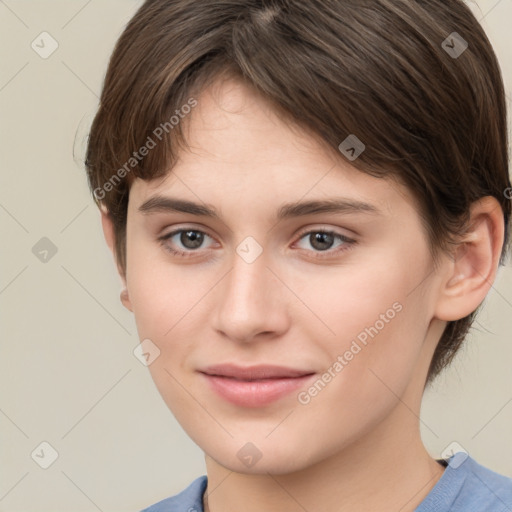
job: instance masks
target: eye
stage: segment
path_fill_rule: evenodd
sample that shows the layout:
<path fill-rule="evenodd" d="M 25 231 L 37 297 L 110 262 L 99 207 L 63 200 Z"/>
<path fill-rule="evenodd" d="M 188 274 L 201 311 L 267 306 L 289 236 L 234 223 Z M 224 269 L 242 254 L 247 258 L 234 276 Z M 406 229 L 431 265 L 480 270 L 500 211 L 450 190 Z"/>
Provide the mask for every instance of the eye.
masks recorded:
<path fill-rule="evenodd" d="M 321 253 L 327 253 L 325 256 L 320 254 L 314 256 L 319 258 L 332 256 L 348 249 L 354 245 L 356 241 L 340 233 L 333 231 L 319 229 L 321 230 L 313 230 L 303 233 L 298 241 L 306 240 L 314 250 L 314 252 Z M 335 250 L 330 250 L 333 246 L 336 240 L 340 242 Z M 307 248 L 301 247 L 302 249 Z"/>
<path fill-rule="evenodd" d="M 192 228 L 181 228 L 164 235 L 158 239 L 166 251 L 176 256 L 183 257 L 188 257 L 195 256 L 195 253 L 199 253 L 201 248 L 206 249 L 202 246 L 206 238 L 213 239 L 209 235 L 200 230 Z M 356 241 L 340 233 L 328 230 L 319 229 L 307 231 L 301 234 L 299 241 L 305 240 L 313 249 L 316 258 L 332 257 L 348 249 L 354 245 Z M 336 240 L 340 241 L 336 248 L 331 250 L 334 245 Z M 300 248 L 309 251 L 308 247 L 298 247 Z"/>
<path fill-rule="evenodd" d="M 208 234 L 196 229 L 187 228 L 176 230 L 159 238 L 159 240 L 166 250 L 175 255 L 183 256 L 185 257 L 192 256 L 194 252 L 200 252 L 196 249 L 200 249 L 206 237 L 211 238 Z M 181 250 L 179 244 L 186 250 Z"/>

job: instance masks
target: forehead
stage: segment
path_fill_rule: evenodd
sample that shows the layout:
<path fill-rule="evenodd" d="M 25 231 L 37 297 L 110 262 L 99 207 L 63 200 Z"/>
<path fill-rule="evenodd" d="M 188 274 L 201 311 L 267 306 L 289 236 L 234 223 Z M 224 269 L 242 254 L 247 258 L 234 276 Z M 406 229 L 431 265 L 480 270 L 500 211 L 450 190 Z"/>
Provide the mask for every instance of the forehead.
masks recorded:
<path fill-rule="evenodd" d="M 179 152 L 176 164 L 162 177 L 149 181 L 135 180 L 130 190 L 130 203 L 138 207 L 156 194 L 171 193 L 190 200 L 227 206 L 229 202 L 247 207 L 292 201 L 337 197 L 341 196 L 372 203 L 391 214 L 401 202 L 410 207 L 414 204 L 408 191 L 395 181 L 372 177 L 353 167 L 343 155 L 330 148 L 305 126 L 298 126 L 251 87 L 235 79 L 225 78 L 215 82 L 197 97 L 198 104 L 186 118 L 183 127 L 188 148 Z"/>

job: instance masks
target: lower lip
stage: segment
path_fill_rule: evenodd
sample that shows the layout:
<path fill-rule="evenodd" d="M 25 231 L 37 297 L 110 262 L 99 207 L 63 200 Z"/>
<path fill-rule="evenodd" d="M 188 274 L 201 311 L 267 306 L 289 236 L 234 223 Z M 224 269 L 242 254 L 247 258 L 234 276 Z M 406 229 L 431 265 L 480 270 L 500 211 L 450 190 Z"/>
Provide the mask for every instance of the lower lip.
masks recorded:
<path fill-rule="evenodd" d="M 244 407 L 261 407 L 269 404 L 293 392 L 302 387 L 316 375 L 314 374 L 293 378 L 284 378 L 268 379 L 257 381 L 244 381 L 231 378 L 210 375 L 202 373 L 209 383 L 213 390 L 226 400 L 236 405 Z"/>

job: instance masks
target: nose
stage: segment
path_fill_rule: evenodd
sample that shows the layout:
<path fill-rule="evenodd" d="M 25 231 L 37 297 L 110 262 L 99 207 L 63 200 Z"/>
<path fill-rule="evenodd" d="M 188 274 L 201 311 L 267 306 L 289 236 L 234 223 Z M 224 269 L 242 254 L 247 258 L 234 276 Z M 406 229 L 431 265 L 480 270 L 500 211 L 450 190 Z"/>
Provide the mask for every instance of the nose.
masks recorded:
<path fill-rule="evenodd" d="M 255 261 L 248 263 L 236 253 L 233 256 L 231 269 L 216 288 L 216 308 L 213 317 L 213 327 L 225 337 L 240 342 L 249 342 L 264 338 L 268 339 L 280 336 L 289 328 L 289 309 L 286 302 L 290 299 L 289 292 L 274 268 L 269 268 L 271 264 L 264 251 Z"/>

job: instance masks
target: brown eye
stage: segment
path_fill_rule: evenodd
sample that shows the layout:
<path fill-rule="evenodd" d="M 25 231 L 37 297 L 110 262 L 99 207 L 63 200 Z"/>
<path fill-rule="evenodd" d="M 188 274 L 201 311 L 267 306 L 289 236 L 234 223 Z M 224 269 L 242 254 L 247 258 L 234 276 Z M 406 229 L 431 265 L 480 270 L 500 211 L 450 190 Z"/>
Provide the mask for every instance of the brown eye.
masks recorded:
<path fill-rule="evenodd" d="M 311 246 L 318 250 L 323 251 L 331 248 L 334 241 L 334 237 L 332 233 L 322 232 L 318 232 L 309 234 L 309 239 Z"/>
<path fill-rule="evenodd" d="M 202 243 L 204 238 L 204 234 L 196 230 L 186 230 L 181 232 L 179 239 L 180 243 L 182 243 L 186 248 L 191 249 L 195 249 L 199 247 Z"/>
<path fill-rule="evenodd" d="M 202 248 L 205 237 L 211 238 L 208 234 L 196 229 L 179 229 L 160 237 L 159 240 L 166 250 L 172 254 L 186 257 L 201 252 L 197 250 Z"/>
<path fill-rule="evenodd" d="M 314 257 L 318 258 L 335 256 L 340 253 L 354 246 L 357 242 L 340 233 L 319 229 L 321 230 L 312 230 L 302 233 L 299 240 L 300 241 L 306 240 L 307 243 L 311 248 L 299 245 L 300 248 L 317 254 Z M 335 244 L 337 239 L 339 242 L 336 247 Z"/>

